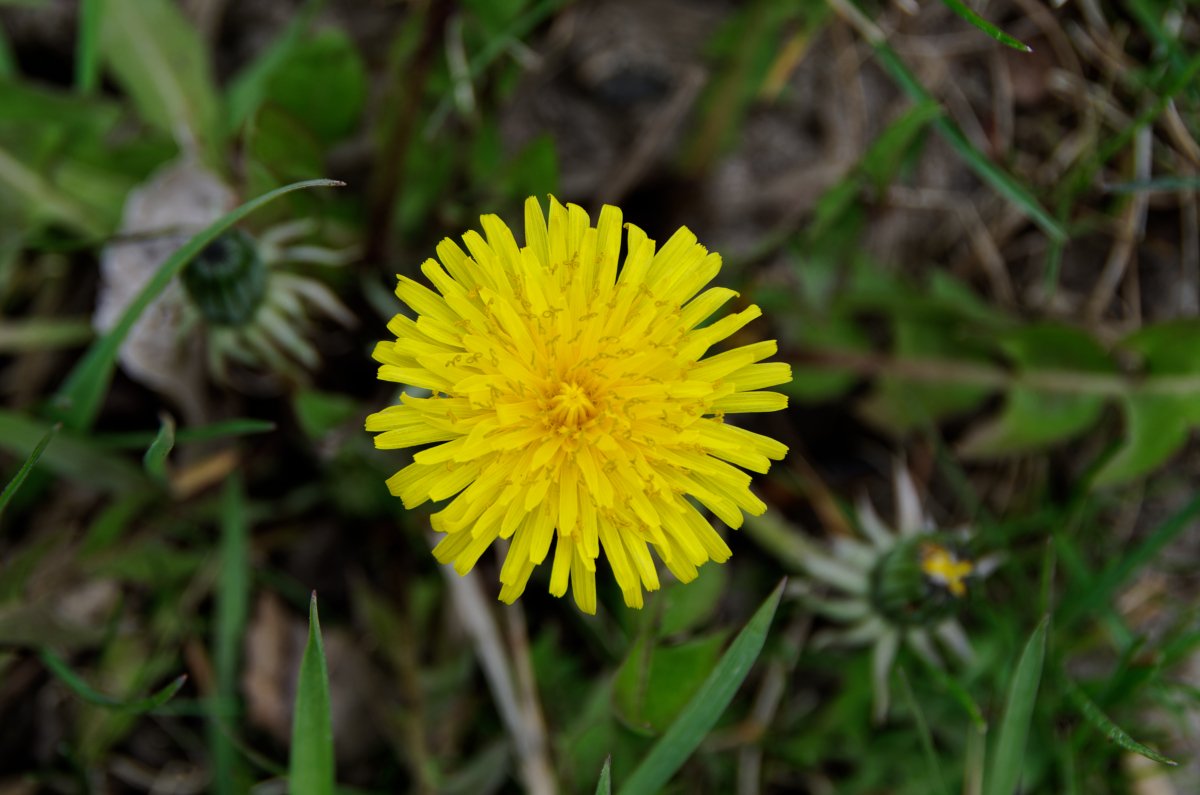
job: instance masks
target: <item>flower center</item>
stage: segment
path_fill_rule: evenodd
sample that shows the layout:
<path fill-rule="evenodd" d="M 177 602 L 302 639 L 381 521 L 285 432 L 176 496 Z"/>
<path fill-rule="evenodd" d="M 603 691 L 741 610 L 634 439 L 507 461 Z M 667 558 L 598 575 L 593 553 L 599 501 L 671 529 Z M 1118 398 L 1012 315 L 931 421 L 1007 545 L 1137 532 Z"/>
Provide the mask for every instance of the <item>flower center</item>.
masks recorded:
<path fill-rule="evenodd" d="M 591 419 L 596 413 L 596 407 L 587 389 L 579 385 L 575 380 L 560 383 L 556 394 L 550 400 L 550 419 L 557 426 L 561 428 L 576 429 Z"/>
<path fill-rule="evenodd" d="M 921 569 L 929 580 L 944 587 L 955 597 L 963 597 L 966 592 L 965 579 L 972 574 L 974 567 L 972 561 L 959 559 L 953 552 L 936 543 L 927 543 L 921 547 Z"/>

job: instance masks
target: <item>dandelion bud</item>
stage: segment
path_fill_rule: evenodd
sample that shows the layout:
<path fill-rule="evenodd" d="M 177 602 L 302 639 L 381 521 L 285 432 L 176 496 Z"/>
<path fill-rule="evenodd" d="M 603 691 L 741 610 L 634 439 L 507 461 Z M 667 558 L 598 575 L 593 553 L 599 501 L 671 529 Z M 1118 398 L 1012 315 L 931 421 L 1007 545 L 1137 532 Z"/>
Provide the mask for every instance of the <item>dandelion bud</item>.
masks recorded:
<path fill-rule="evenodd" d="M 972 561 L 960 557 L 947 543 L 945 536 L 911 537 L 900 542 L 880 558 L 870 575 L 870 600 L 877 612 L 894 624 L 900 626 L 928 626 L 939 623 L 955 613 L 966 593 L 966 581 L 975 569 Z"/>
<path fill-rule="evenodd" d="M 218 326 L 242 326 L 252 321 L 267 291 L 267 268 L 253 239 L 242 230 L 233 229 L 218 238 L 201 252 L 182 272 L 182 281 L 188 295 L 207 323 Z"/>

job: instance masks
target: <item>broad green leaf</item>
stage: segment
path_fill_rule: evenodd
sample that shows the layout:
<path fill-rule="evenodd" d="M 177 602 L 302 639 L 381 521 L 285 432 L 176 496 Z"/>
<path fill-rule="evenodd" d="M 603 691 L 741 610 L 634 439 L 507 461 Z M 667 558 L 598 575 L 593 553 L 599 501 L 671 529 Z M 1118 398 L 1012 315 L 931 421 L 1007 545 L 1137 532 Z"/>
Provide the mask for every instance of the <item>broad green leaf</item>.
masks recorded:
<path fill-rule="evenodd" d="M 866 336 L 851 318 L 837 315 L 822 317 L 807 313 L 797 317 L 797 322 L 789 324 L 784 314 L 781 322 L 790 329 L 789 340 L 792 344 L 822 352 L 854 351 L 859 352 L 870 350 L 870 343 Z M 793 380 L 778 387 L 780 391 L 801 401 L 820 402 L 831 400 L 849 391 L 860 379 L 858 374 L 817 367 L 806 367 L 798 363 L 793 369 Z"/>
<path fill-rule="evenodd" d="M 320 439 L 337 427 L 362 414 L 362 408 L 358 402 L 346 395 L 309 389 L 298 391 L 293 401 L 293 408 L 298 422 L 306 434 L 313 439 Z"/>
<path fill-rule="evenodd" d="M 1027 740 L 1042 674 L 1047 642 L 1049 616 L 1042 619 L 1029 638 L 1019 660 L 1010 685 L 986 784 L 985 795 L 1015 795 L 1024 766 Z"/>
<path fill-rule="evenodd" d="M 1140 477 L 1155 469 L 1186 443 L 1190 431 L 1189 415 L 1197 398 L 1135 393 L 1122 396 L 1120 403 L 1124 415 L 1125 439 L 1115 453 L 1093 477 L 1094 486 L 1108 486 Z"/>
<path fill-rule="evenodd" d="M 18 471 L 8 483 L 0 494 L 0 515 L 2 515 L 7 505 L 33 469 L 58 431 L 61 426 L 55 424 L 42 438 L 32 450 Z"/>
<path fill-rule="evenodd" d="M 187 680 L 187 674 L 180 675 L 169 684 L 157 692 L 149 696 L 135 699 L 119 699 L 100 693 L 94 689 L 68 666 L 66 662 L 48 649 L 42 649 L 39 655 L 46 667 L 78 697 L 91 704 L 130 714 L 138 714 L 152 711 L 166 703 L 180 690 Z"/>
<path fill-rule="evenodd" d="M 1099 419 L 1104 407 L 1104 397 L 1090 395 L 1068 395 L 1039 392 L 1024 388 L 1015 388 L 1010 391 L 1000 415 L 989 422 L 974 429 L 958 446 L 959 455 L 969 459 L 994 458 L 1022 453 L 1042 448 L 1078 435 L 1093 425 Z"/>
<path fill-rule="evenodd" d="M 296 190 L 314 187 L 344 185 L 338 181 L 322 179 L 297 183 L 280 188 L 248 202 L 223 216 L 170 256 L 129 305 L 121 317 L 109 332 L 96 341 L 72 371 L 55 396 L 54 401 L 65 427 L 78 430 L 90 427 L 99 411 L 102 400 L 112 376 L 120 346 L 142 313 L 190 261 L 223 232 L 259 208 L 279 197 Z"/>
<path fill-rule="evenodd" d="M 1086 720 L 1090 723 L 1108 739 L 1124 749 L 1169 766 L 1177 766 L 1178 763 L 1135 740 L 1109 718 L 1102 711 L 1087 695 L 1079 685 L 1067 678 L 1067 693 Z"/>
<path fill-rule="evenodd" d="M 250 573 L 248 532 L 245 501 L 240 477 L 234 475 L 226 484 L 221 505 L 220 570 L 215 594 L 214 665 L 217 683 L 217 698 L 214 714 L 209 729 L 209 741 L 213 751 L 215 791 L 219 793 L 236 793 L 236 750 L 222 724 L 236 725 L 240 657 L 239 652 L 243 645 L 250 593 Z"/>
<path fill-rule="evenodd" d="M 942 0 L 944 4 L 962 18 L 985 33 L 985 34 L 1008 47 L 1027 53 L 1032 52 L 1032 48 L 1008 34 L 980 16 L 960 0 Z"/>
<path fill-rule="evenodd" d="M 309 636 L 300 667 L 293 719 L 289 772 L 289 790 L 292 795 L 333 795 L 335 788 L 334 748 L 327 665 L 324 653 L 319 621 L 315 591 L 310 602 Z"/>
<path fill-rule="evenodd" d="M 605 759 L 596 788 L 596 795 L 611 795 L 612 790 L 611 785 L 611 756 Z"/>
<path fill-rule="evenodd" d="M 160 428 L 155 438 L 147 450 L 143 458 L 143 465 L 148 475 L 161 484 L 165 484 L 167 480 L 167 471 L 166 464 L 167 458 L 175 443 L 175 423 L 173 417 L 163 412 L 160 416 Z"/>
<path fill-rule="evenodd" d="M 722 566 L 703 567 L 699 576 L 690 583 L 673 582 L 664 589 L 659 597 L 662 601 L 662 613 L 658 628 L 659 637 L 669 637 L 692 629 L 706 621 L 713 613 L 719 604 L 727 586 L 729 577 L 727 568 Z"/>
<path fill-rule="evenodd" d="M 301 9 L 293 14 L 292 19 L 282 35 L 263 51 L 258 57 L 235 76 L 231 82 L 226 95 L 226 124 L 228 133 L 234 133 L 258 109 L 268 89 L 269 82 L 277 71 L 284 66 L 310 25 L 313 17 L 323 4 L 324 0 L 306 0 Z"/>
<path fill-rule="evenodd" d="M 880 377 L 872 394 L 860 403 L 860 412 L 877 427 L 887 432 L 904 434 L 914 429 L 931 425 L 942 419 L 967 412 L 979 406 L 991 393 L 991 388 L 970 384 L 922 383 L 891 376 Z M 894 354 L 900 358 L 927 358 L 976 363 L 984 357 L 979 345 L 964 340 L 943 322 L 897 317 L 894 321 Z"/>
<path fill-rule="evenodd" d="M 134 101 L 144 119 L 174 137 L 184 151 L 206 153 L 206 159 L 215 161 L 218 142 L 218 103 L 205 44 L 175 3 L 165 0 L 104 0 L 100 29 L 102 53 L 109 68 Z"/>
<path fill-rule="evenodd" d="M 617 672 L 614 684 L 614 707 L 619 717 L 634 730 L 649 734 L 658 734 L 665 730 L 684 708 L 693 694 L 697 692 L 717 663 L 725 637 L 722 632 L 672 645 L 658 643 L 652 638 L 640 636 L 631 646 L 624 662 Z"/>
<path fill-rule="evenodd" d="M 61 223 L 89 237 L 101 237 L 107 233 L 109 225 L 97 217 L 92 211 L 37 170 L 30 168 L 24 160 L 0 145 L 0 190 L 7 189 L 29 205 L 32 215 Z"/>
<path fill-rule="evenodd" d="M 129 462 L 104 450 L 88 438 L 72 434 L 65 428 L 58 435 L 54 444 L 43 451 L 41 466 L 55 474 L 75 480 L 90 487 L 107 491 L 130 491 L 149 484 L 141 470 Z M 53 424 L 26 417 L 18 413 L 0 409 L 0 449 L 24 457 L 28 457 L 50 430 Z"/>
<path fill-rule="evenodd" d="M 1017 371 L 1016 384 L 1010 390 L 999 416 L 975 429 L 960 443 L 959 454 L 969 458 L 988 458 L 1017 454 L 1048 446 L 1075 436 L 1085 431 L 1099 419 L 1105 404 L 1105 397 L 1080 388 L 1076 391 L 1040 389 L 1022 384 L 1021 377 L 1028 375 L 1027 383 L 1035 383 L 1036 378 L 1052 375 L 1065 385 L 1074 378 L 1082 383 L 1089 376 L 1111 373 L 1116 369 L 1110 357 L 1091 336 L 1078 329 L 1050 324 L 1025 326 L 1001 337 L 998 344 L 1012 360 Z"/>
<path fill-rule="evenodd" d="M 325 143 L 331 143 L 350 133 L 358 124 L 367 96 L 367 81 L 366 68 L 355 44 L 345 32 L 333 28 L 323 30 L 291 47 L 279 68 L 273 71 L 267 83 L 265 101 L 286 110 Z"/>
<path fill-rule="evenodd" d="M 618 791 L 620 795 L 653 795 L 660 792 L 706 736 L 726 709 L 757 659 L 782 596 L 785 582 L 781 582 L 738 635 L 699 690 Z"/>

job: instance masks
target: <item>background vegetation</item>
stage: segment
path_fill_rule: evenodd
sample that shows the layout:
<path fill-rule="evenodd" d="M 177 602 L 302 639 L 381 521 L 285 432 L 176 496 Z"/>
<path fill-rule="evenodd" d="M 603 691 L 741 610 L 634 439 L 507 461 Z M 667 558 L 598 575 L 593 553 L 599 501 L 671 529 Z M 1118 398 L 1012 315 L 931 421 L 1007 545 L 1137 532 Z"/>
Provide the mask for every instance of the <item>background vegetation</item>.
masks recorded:
<path fill-rule="evenodd" d="M 321 792 L 376 792 L 623 792 L 978 793 L 1183 793 L 1200 791 L 1199 496 L 1192 427 L 1200 422 L 1200 17 L 1192 0 L 999 0 L 978 5 L 796 0 L 482 0 L 442 1 L 0 0 L 0 484 L 0 792 L 284 792 Z M 487 211 L 516 221 L 524 196 L 551 193 L 590 209 L 614 202 L 659 241 L 683 223 L 727 260 L 720 281 L 765 310 L 743 339 L 775 338 L 796 372 L 791 407 L 754 425 L 791 446 L 790 456 L 759 482 L 769 519 L 726 534 L 734 559 L 630 612 L 609 582 L 594 620 L 534 582 L 514 608 L 492 602 L 497 566 L 486 556 L 476 577 L 445 576 L 429 554 L 426 511 L 405 512 L 383 486 L 402 456 L 373 450 L 362 419 L 395 399 L 368 356 L 397 307 L 391 285 Z M 900 508 L 889 484 L 898 460 L 938 528 L 970 528 L 965 550 L 993 569 L 956 608 L 974 659 L 939 667 L 904 645 L 888 675 L 893 703 L 884 721 L 873 720 L 872 651 L 821 643 L 840 622 L 811 560 L 861 531 L 855 500 L 866 493 L 888 521 Z M 259 241 L 298 218 L 295 271 L 330 287 L 356 320 L 308 306 L 299 346 L 276 341 L 217 379 L 202 362 L 214 329 L 164 313 L 142 283 L 182 296 L 172 277 L 233 223 Z M 132 223 L 132 201 L 169 168 L 182 170 L 142 211 L 194 205 L 201 186 L 229 200 L 174 229 Z"/>

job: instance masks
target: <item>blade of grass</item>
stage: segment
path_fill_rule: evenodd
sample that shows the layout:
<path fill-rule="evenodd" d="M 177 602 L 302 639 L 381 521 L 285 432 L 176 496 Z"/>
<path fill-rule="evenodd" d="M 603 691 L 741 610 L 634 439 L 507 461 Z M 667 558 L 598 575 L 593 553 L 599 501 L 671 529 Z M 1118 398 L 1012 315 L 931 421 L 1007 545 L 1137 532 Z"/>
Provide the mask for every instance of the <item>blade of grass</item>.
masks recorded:
<path fill-rule="evenodd" d="M 271 78 L 285 62 L 311 24 L 312 20 L 323 4 L 324 0 L 306 0 L 303 6 L 295 13 L 283 34 L 264 50 L 260 56 L 234 77 L 227 91 L 225 99 L 226 113 L 225 123 L 227 132 L 234 133 L 257 110 L 264 97 Z"/>
<path fill-rule="evenodd" d="M 92 443 L 90 439 L 74 435 L 64 428 L 58 435 L 55 443 L 45 450 L 40 465 L 56 474 L 76 480 L 90 487 L 108 491 L 131 491 L 147 485 L 146 478 L 140 469 L 122 458 L 110 454 Z M 28 456 L 52 427 L 52 423 L 37 420 L 0 408 L 0 449 L 22 456 Z"/>
<path fill-rule="evenodd" d="M 606 758 L 599 777 L 596 790 L 596 795 L 611 795 L 611 755 Z"/>
<path fill-rule="evenodd" d="M 187 680 L 187 674 L 182 674 L 156 693 L 140 699 L 124 700 L 110 697 L 95 690 L 66 664 L 64 660 L 48 649 L 41 649 L 39 656 L 46 667 L 78 697 L 91 704 L 131 714 L 139 714 L 151 711 L 166 703 L 180 690 Z"/>
<path fill-rule="evenodd" d="M 1080 686 L 1070 679 L 1066 678 L 1068 696 L 1080 711 L 1084 718 L 1111 741 L 1123 748 L 1157 762 L 1170 766 L 1178 766 L 1177 762 L 1157 752 L 1145 745 L 1135 740 L 1102 712 L 1099 707 L 1087 695 Z"/>
<path fill-rule="evenodd" d="M 289 770 L 289 787 L 292 795 L 332 795 L 335 791 L 335 776 L 331 714 L 327 667 L 320 630 L 316 594 L 314 590 L 310 602 L 310 618 L 309 637 L 301 663 L 295 704 Z"/>
<path fill-rule="evenodd" d="M 1028 735 L 1041 678 L 1047 643 L 1049 615 L 1040 621 L 1027 642 L 1020 658 L 1009 689 L 1004 712 L 985 790 L 988 795 L 1014 795 L 1020 780 Z"/>
<path fill-rule="evenodd" d="M 999 167 L 975 147 L 947 114 L 943 113 L 931 123 L 939 134 L 976 174 L 980 178 L 1016 205 L 1053 240 L 1064 240 L 1067 236 L 1065 228 L 1045 210 L 1027 189 Z M 876 58 L 897 84 L 916 102 L 936 101 L 886 42 L 880 41 L 873 46 Z"/>
<path fill-rule="evenodd" d="M 976 27 L 995 40 L 1011 48 L 1027 53 L 1032 52 L 1032 48 L 1003 31 L 996 26 L 979 15 L 959 0 L 941 0 L 945 5 L 967 22 Z"/>
<path fill-rule="evenodd" d="M 102 0 L 81 0 L 79 7 L 79 17 L 75 59 L 75 88 L 78 93 L 86 95 L 94 93 L 98 85 L 99 79 L 100 28 L 102 17 Z"/>
<path fill-rule="evenodd" d="M 30 453 L 19 470 L 0 493 L 0 515 L 2 515 L 5 508 L 39 460 L 54 437 L 60 429 L 62 425 L 56 424 L 45 434 Z"/>
<path fill-rule="evenodd" d="M 253 212 L 287 193 L 308 188 L 342 186 L 346 183 L 327 179 L 316 179 L 294 183 L 269 192 L 244 204 L 223 216 L 170 256 L 136 296 L 110 331 L 94 343 L 72 371 L 54 398 L 55 408 L 67 429 L 82 430 L 91 426 L 99 412 L 101 402 L 112 376 L 120 346 L 144 311 L 189 262 L 222 233 Z"/>
<path fill-rule="evenodd" d="M 1121 555 L 1092 581 L 1087 588 L 1064 600 L 1055 618 L 1065 624 L 1096 611 L 1109 603 L 1119 588 L 1139 569 L 1151 561 L 1171 542 L 1192 525 L 1193 520 L 1200 512 L 1200 496 L 1196 496 L 1162 524 L 1134 549 Z"/>
<path fill-rule="evenodd" d="M 247 620 L 250 586 L 250 572 L 248 542 L 248 527 L 242 483 L 236 474 L 226 483 L 221 506 L 220 572 L 216 592 L 216 619 L 214 643 L 214 662 L 217 684 L 217 697 L 210 727 L 210 744 L 213 749 L 216 789 L 218 793 L 235 793 L 237 752 L 227 733 L 221 730 L 221 723 L 233 724 L 236 713 L 239 671 L 239 653 Z"/>
<path fill-rule="evenodd" d="M 276 424 L 271 421 L 248 418 L 239 418 L 205 425 L 185 428 L 177 428 L 175 432 L 175 443 L 181 444 L 270 432 L 276 429 Z M 127 433 L 107 434 L 98 434 L 92 437 L 98 446 L 108 449 L 131 449 L 143 447 L 152 444 L 158 433 L 147 431 L 136 431 Z"/>
<path fill-rule="evenodd" d="M 936 791 L 945 795 L 949 792 L 936 753 L 926 717 L 913 692 L 906 673 L 903 668 L 899 666 L 898 671 L 902 692 L 913 717 L 929 771 L 930 781 L 936 782 Z"/>
<path fill-rule="evenodd" d="M 15 352 L 47 350 L 55 348 L 76 346 L 88 341 L 95 335 L 89 319 L 47 319 L 37 318 L 16 323 L 8 322 L 0 322 L 0 353 L 6 354 Z"/>
<path fill-rule="evenodd" d="M 620 795 L 647 795 L 660 792 L 674 774 L 691 755 L 726 709 L 757 659 L 782 596 L 786 580 L 781 582 L 740 632 L 704 683 L 668 729 L 639 764 L 630 777 L 619 789 Z"/>
<path fill-rule="evenodd" d="M 149 476 L 160 484 L 165 484 L 168 478 L 166 466 L 166 460 L 175 443 L 175 423 L 173 418 L 164 412 L 160 416 L 160 428 L 147 450 L 143 458 L 143 466 Z"/>
<path fill-rule="evenodd" d="M 1200 176 L 1165 176 L 1146 180 L 1106 184 L 1101 187 L 1105 192 L 1119 194 L 1143 192 L 1186 192 L 1200 190 Z"/>
<path fill-rule="evenodd" d="M 4 183 L 32 207 L 37 208 L 40 213 L 76 230 L 88 238 L 102 238 L 108 231 L 103 223 L 93 216 L 92 212 L 49 180 L 46 176 L 31 168 L 4 148 L 0 148 L 0 182 Z"/>

